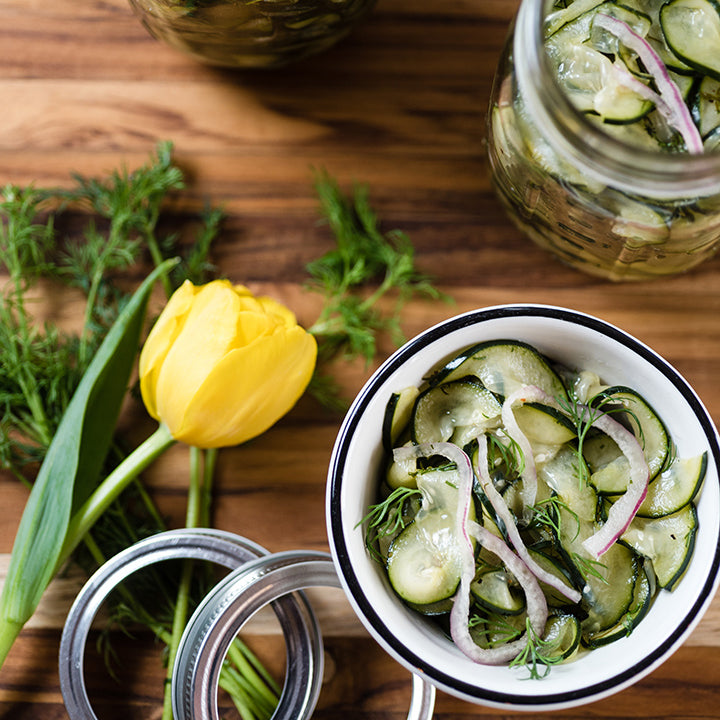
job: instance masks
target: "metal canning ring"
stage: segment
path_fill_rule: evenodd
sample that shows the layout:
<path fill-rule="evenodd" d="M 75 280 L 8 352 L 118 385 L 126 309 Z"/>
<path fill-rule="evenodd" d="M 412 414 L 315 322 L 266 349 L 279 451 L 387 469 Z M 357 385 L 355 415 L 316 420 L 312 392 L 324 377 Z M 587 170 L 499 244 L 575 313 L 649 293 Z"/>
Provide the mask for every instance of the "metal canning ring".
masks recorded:
<path fill-rule="evenodd" d="M 158 562 L 175 559 L 192 559 L 209 561 L 233 570 L 249 562 L 268 555 L 268 551 L 255 543 L 232 533 L 209 529 L 184 529 L 160 533 L 134 544 L 105 563 L 91 577 L 78 595 L 69 613 L 62 635 L 59 656 L 59 673 L 61 690 L 70 720 L 98 720 L 88 698 L 84 675 L 84 652 L 91 625 L 100 607 L 112 590 L 126 578 L 138 570 Z M 322 641 L 314 614 L 303 595 L 297 594 L 291 597 L 279 599 L 273 606 L 285 636 L 288 653 L 293 653 L 282 694 L 308 702 L 313 699 L 305 690 L 309 687 L 319 687 L 322 677 L 322 662 L 317 661 L 318 647 L 322 658 Z"/>
<path fill-rule="evenodd" d="M 172 701 L 175 720 L 218 720 L 217 693 L 221 665 L 230 644 L 247 620 L 264 606 L 288 594 L 314 586 L 342 587 L 329 554 L 309 551 L 289 551 L 266 556 L 250 562 L 232 572 L 208 594 L 192 616 L 180 641 L 172 681 Z M 317 681 L 301 688 L 293 683 L 294 692 L 284 690 L 272 720 L 306 720 L 312 714 L 319 695 L 322 672 L 322 644 L 316 648 L 316 667 L 308 673 Z M 417 675 L 413 675 L 413 691 L 408 720 L 429 720 L 433 714 L 436 689 Z"/>

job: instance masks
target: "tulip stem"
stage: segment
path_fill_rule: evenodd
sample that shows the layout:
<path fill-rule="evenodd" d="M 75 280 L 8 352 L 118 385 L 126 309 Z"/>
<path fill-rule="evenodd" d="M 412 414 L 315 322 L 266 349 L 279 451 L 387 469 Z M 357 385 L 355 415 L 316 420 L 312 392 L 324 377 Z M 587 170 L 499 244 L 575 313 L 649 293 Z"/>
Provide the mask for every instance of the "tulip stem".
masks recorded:
<path fill-rule="evenodd" d="M 218 454 L 218 448 L 213 448 L 204 450 L 204 473 L 202 491 L 200 526 L 211 527 L 212 490 Z"/>
<path fill-rule="evenodd" d="M 96 489 L 70 520 L 63 547 L 56 566 L 56 572 L 65 563 L 85 535 L 100 517 L 134 479 L 161 454 L 176 442 L 165 425 L 161 424 L 156 431 L 141 444 L 114 469 Z"/>
<path fill-rule="evenodd" d="M 187 622 L 191 583 L 193 571 L 193 563 L 190 559 L 183 562 L 181 577 L 175 604 L 171 636 L 167 651 L 167 670 L 164 697 L 162 720 L 173 720 L 172 703 L 172 688 L 171 684 L 176 657 L 181 637 Z M 203 500 L 205 496 L 203 490 L 202 451 L 195 447 L 190 447 L 190 475 L 185 523 L 187 528 L 196 528 L 203 513 Z"/>

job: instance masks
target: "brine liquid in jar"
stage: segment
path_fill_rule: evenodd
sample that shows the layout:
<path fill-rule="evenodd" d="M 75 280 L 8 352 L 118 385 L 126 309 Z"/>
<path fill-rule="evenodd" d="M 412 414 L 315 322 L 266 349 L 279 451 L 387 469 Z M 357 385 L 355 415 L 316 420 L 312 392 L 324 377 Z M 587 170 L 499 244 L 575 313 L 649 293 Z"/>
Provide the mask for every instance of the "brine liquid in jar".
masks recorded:
<path fill-rule="evenodd" d="M 494 185 L 514 222 L 534 241 L 568 263 L 591 274 L 615 280 L 641 280 L 683 272 L 714 255 L 720 241 L 720 91 L 720 17 L 717 6 L 709 0 L 555 0 L 523 0 L 499 64 L 488 114 L 488 145 Z"/>

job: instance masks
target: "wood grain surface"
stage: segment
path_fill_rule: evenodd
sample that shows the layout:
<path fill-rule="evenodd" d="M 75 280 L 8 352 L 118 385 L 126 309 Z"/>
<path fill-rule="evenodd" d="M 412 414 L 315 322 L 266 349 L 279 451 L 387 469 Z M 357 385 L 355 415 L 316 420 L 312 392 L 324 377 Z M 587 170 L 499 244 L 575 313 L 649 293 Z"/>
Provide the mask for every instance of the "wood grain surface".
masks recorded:
<path fill-rule="evenodd" d="M 314 320 L 319 300 L 302 289 L 305 264 L 331 247 L 333 239 L 319 220 L 312 168 L 325 168 L 345 186 L 366 182 L 384 226 L 404 229 L 416 245 L 418 262 L 455 301 L 453 305 L 417 301 L 407 307 L 402 324 L 408 337 L 455 313 L 490 304 L 532 301 L 568 306 L 615 323 L 660 352 L 692 383 L 716 421 L 720 419 L 720 262 L 714 259 L 689 275 L 655 282 L 617 285 L 587 276 L 560 264 L 521 236 L 508 221 L 490 186 L 484 146 L 484 122 L 493 73 L 517 0 L 383 0 L 349 38 L 326 53 L 281 71 L 229 71 L 206 67 L 151 39 L 123 0 L 1 0 L 0 7 L 0 183 L 66 184 L 71 171 L 99 175 L 124 163 L 129 167 L 143 163 L 158 140 L 172 140 L 189 186 L 170 211 L 179 222 L 209 201 L 225 206 L 229 218 L 213 257 L 223 275 L 288 304 L 304 324 Z M 221 452 L 213 524 L 244 535 L 275 551 L 300 548 L 326 550 L 324 495 L 328 460 L 340 420 L 306 398 L 270 432 L 244 447 Z M 314 594 L 326 642 L 326 680 L 316 714 L 318 718 L 397 720 L 406 716 L 410 694 L 409 675 L 370 639 L 339 591 Z M 720 606 L 717 601 L 687 643 L 651 676 L 616 696 L 581 709 L 555 713 L 565 718 L 712 718 L 720 716 Z M 66 717 L 57 679 L 57 648 L 65 614 L 84 578 L 76 572 L 56 581 L 0 671 L 0 716 L 9 720 L 58 720 Z M 159 717 L 163 670 L 151 638 L 119 639 L 126 658 L 118 684 L 91 662 L 90 683 L 98 717 L 148 720 Z M 176 446 L 147 475 L 148 485 L 172 525 L 180 525 L 184 514 L 187 452 Z M 27 492 L 9 477 L 0 475 L 0 577 L 4 572 Z M 70 292 L 58 296 L 41 288 L 36 313 L 72 328 L 80 321 L 80 300 Z M 252 644 L 271 667 L 281 674 L 285 650 L 272 618 L 260 617 L 251 632 Z M 471 705 L 440 693 L 436 718 L 517 717 L 511 713 Z M 349 396 L 358 390 L 373 368 L 338 366 L 336 375 Z M 127 420 L 128 437 L 140 441 L 151 427 L 138 415 Z M 394 348 L 383 338 L 381 356 Z"/>

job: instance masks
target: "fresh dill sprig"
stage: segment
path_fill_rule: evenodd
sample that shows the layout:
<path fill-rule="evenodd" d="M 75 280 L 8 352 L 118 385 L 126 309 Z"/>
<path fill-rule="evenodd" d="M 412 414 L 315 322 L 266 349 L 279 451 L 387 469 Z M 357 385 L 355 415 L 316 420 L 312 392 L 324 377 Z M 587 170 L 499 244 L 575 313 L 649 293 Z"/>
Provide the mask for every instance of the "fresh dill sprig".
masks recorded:
<path fill-rule="evenodd" d="M 406 340 L 401 328 L 401 312 L 407 301 L 416 296 L 448 301 L 448 297 L 433 285 L 430 277 L 416 269 L 413 243 L 401 230 L 381 231 L 378 220 L 370 205 L 367 185 L 355 186 L 352 197 L 345 196 L 336 181 L 325 172 L 318 172 L 315 184 L 322 215 L 332 231 L 336 242 L 335 248 L 305 266 L 310 277 L 306 287 L 323 295 L 324 302 L 319 315 L 309 330 L 318 340 L 318 376 L 328 364 L 337 359 L 351 360 L 362 359 L 368 364 L 374 360 L 377 350 L 377 338 L 380 333 L 387 333 L 397 346 Z M 310 391 L 324 403 L 333 404 L 327 383 L 313 383 Z M 391 311 L 382 312 L 379 301 L 390 296 L 394 298 Z"/>
<path fill-rule="evenodd" d="M 504 469 L 504 479 L 510 484 L 516 479 L 520 478 L 525 468 L 525 458 L 522 451 L 517 442 L 503 431 L 502 437 L 491 433 L 487 435 L 488 441 L 488 465 L 491 472 L 499 468 Z"/>
<path fill-rule="evenodd" d="M 535 632 L 529 618 L 526 618 L 526 627 L 527 643 L 521 652 L 510 662 L 509 667 L 526 667 L 529 672 L 529 679 L 541 679 L 547 676 L 552 666 L 562 662 L 562 656 L 552 654 L 557 648 L 557 642 L 544 639 Z"/>
<path fill-rule="evenodd" d="M 515 625 L 508 621 L 507 617 L 494 613 L 481 613 L 476 610 L 469 618 L 468 625 L 470 629 L 481 630 L 485 632 L 487 645 L 492 647 L 506 644 L 515 640 L 522 635 L 522 628 Z"/>
<path fill-rule="evenodd" d="M 66 244 L 63 259 L 70 282 L 82 288 L 88 297 L 84 326 L 84 333 L 81 337 L 80 356 L 83 362 L 88 352 L 87 338 L 96 319 L 96 297 L 108 292 L 107 284 L 110 271 L 128 268 L 137 262 L 141 251 L 149 251 L 154 264 L 159 265 L 163 259 L 155 232 L 162 207 L 169 193 L 184 188 L 183 173 L 172 163 L 172 143 L 165 142 L 158 144 L 155 155 L 145 165 L 131 172 L 125 168 L 113 171 L 105 178 L 87 177 L 77 173 L 73 174 L 74 188 L 57 193 L 67 206 L 76 207 L 91 213 L 78 242 Z M 97 219 L 107 223 L 107 228 L 97 228 Z M 169 281 L 165 280 L 167 295 L 172 290 Z"/>
<path fill-rule="evenodd" d="M 182 172 L 172 163 L 170 143 L 160 143 L 147 164 L 132 172 L 122 169 L 100 179 L 74 175 L 71 189 L 4 188 L 0 204 L 0 269 L 7 278 L 0 292 L 0 465 L 30 487 L 90 361 L 131 296 L 113 283 L 123 271 L 148 259 L 157 266 L 168 256 L 185 256 L 180 270 L 165 287 L 168 294 L 187 277 L 199 285 L 214 270 L 208 255 L 224 214 L 208 207 L 195 231 L 196 239 L 174 235 L 159 237 L 158 226 L 168 194 L 183 189 Z M 72 559 L 89 572 L 135 541 L 166 528 L 161 517 L 141 483 L 136 481 L 133 492 L 128 490 L 102 515 Z M 137 624 L 147 627 L 169 647 L 172 640 L 174 608 L 177 602 L 178 578 L 166 569 L 162 572 L 155 570 L 144 578 L 132 577 L 107 603 L 114 630 L 123 630 Z M 279 694 L 260 673 L 258 664 L 240 641 L 236 639 L 221 674 L 221 684 L 240 707 L 253 707 L 253 714 L 240 710 L 242 718 L 271 717 Z M 32 315 L 33 289 L 40 279 L 79 288 L 85 295 L 84 321 L 79 334 L 62 333 L 51 322 L 41 326 Z M 100 633 L 100 650 L 110 667 L 115 656 L 106 633 Z M 205 576 L 193 579 L 192 599 L 195 603 L 207 589 Z M 119 441 L 106 465 L 108 471 L 123 459 Z"/>
<path fill-rule="evenodd" d="M 4 358 L 0 374 L 0 466 L 27 483 L 25 468 L 30 464 L 40 463 L 71 397 L 96 350 L 129 296 L 113 284 L 116 273 L 137 263 L 145 253 L 161 262 L 164 257 L 179 254 L 178 237 L 157 240 L 157 225 L 168 194 L 183 188 L 182 172 L 172 164 L 172 143 L 160 143 L 147 163 L 133 172 L 124 169 L 99 179 L 73 174 L 74 185 L 67 189 L 5 186 L 0 204 L 0 269 L 8 275 L 0 293 L 0 357 Z M 80 288 L 86 297 L 82 332 L 65 334 L 52 324 L 38 325 L 33 317 L 31 292 L 41 278 Z M 209 209 L 202 215 L 196 243 L 190 243 L 183 266 L 197 281 L 213 267 L 207 259 L 222 216 L 218 210 Z"/>
<path fill-rule="evenodd" d="M 637 439 L 642 445 L 642 428 L 634 412 L 621 403 L 617 403 L 615 399 L 604 391 L 599 391 L 586 403 L 582 403 L 573 393 L 566 398 L 555 398 L 559 405 L 575 426 L 577 435 L 576 452 L 578 458 L 577 469 L 578 479 L 581 487 L 589 482 L 589 469 L 584 459 L 584 447 L 588 433 L 600 416 L 622 413 L 634 419 L 641 436 Z"/>
<path fill-rule="evenodd" d="M 602 568 L 608 569 L 606 565 L 600 561 L 589 558 L 574 551 L 571 556 L 572 560 L 585 580 L 592 576 L 604 583 L 608 585 L 608 581 L 599 569 Z"/>
<path fill-rule="evenodd" d="M 384 559 L 377 549 L 377 544 L 379 540 L 397 535 L 409 522 L 406 513 L 408 502 L 413 498 L 422 496 L 422 492 L 416 488 L 398 487 L 392 491 L 386 499 L 377 504 L 370 506 L 367 514 L 357 523 L 356 527 L 367 523 L 365 539 L 366 546 L 374 559 L 384 563 Z"/>
<path fill-rule="evenodd" d="M 540 501 L 533 506 L 532 523 L 538 526 L 548 527 L 559 537 L 561 533 L 561 521 L 562 515 L 561 511 L 564 510 L 575 520 L 576 526 L 576 531 L 575 535 L 572 539 L 574 540 L 580 532 L 580 520 L 578 515 L 558 495 L 554 495 L 546 499 Z"/>
<path fill-rule="evenodd" d="M 117 289 L 112 282 L 117 272 L 138 262 L 144 253 L 152 253 L 159 213 L 168 192 L 182 187 L 180 171 L 171 164 L 169 143 L 162 143 L 147 165 L 132 173 L 123 170 L 103 179 L 74 176 L 75 184 L 69 189 L 4 187 L 0 204 L 0 270 L 6 275 L 0 291 L 0 445 L 0 467 L 30 487 L 61 420 L 90 361 L 130 295 Z M 88 571 L 131 543 L 165 528 L 159 513 L 140 485 L 103 516 L 74 558 Z M 62 333 L 53 323 L 38 324 L 34 316 L 35 288 L 39 280 L 79 287 L 85 295 L 84 323 L 80 333 Z M 206 268 L 210 244 L 217 230 L 218 213 L 209 214 L 204 218 L 197 246 L 191 246 L 192 267 Z M 149 621 L 149 614 L 136 612 L 133 620 Z M 156 587 L 147 597 L 159 596 Z M 113 455 L 113 464 L 123 456 Z M 136 611 L 145 604 L 135 602 Z"/>
<path fill-rule="evenodd" d="M 200 217 L 200 226 L 194 239 L 182 261 L 173 271 L 171 275 L 174 287 L 178 287 L 183 281 L 188 280 L 197 285 L 205 283 L 216 272 L 217 268 L 209 259 L 212 244 L 218 236 L 222 228 L 222 223 L 225 217 L 223 209 L 207 204 Z M 177 235 L 169 235 L 160 245 L 162 258 L 168 258 L 177 255 L 178 251 L 179 239 Z"/>
<path fill-rule="evenodd" d="M 17 477 L 24 480 L 24 466 L 41 460 L 67 402 L 79 378 L 72 361 L 74 350 L 72 343 L 55 328 L 38 329 L 32 321 L 27 294 L 41 276 L 53 274 L 54 266 L 50 259 L 55 242 L 52 217 L 40 222 L 45 194 L 36 189 L 6 186 L 0 206 L 0 264 L 8 276 L 0 294 L 0 356 L 3 362 L 0 379 L 0 463 Z"/>
<path fill-rule="evenodd" d="M 437 465 L 429 464 L 418 467 L 414 472 L 418 475 L 439 471 L 446 472 L 457 471 L 457 464 L 452 461 L 445 461 L 443 457 L 442 463 Z"/>

